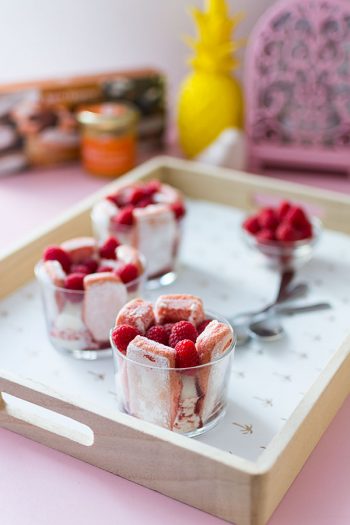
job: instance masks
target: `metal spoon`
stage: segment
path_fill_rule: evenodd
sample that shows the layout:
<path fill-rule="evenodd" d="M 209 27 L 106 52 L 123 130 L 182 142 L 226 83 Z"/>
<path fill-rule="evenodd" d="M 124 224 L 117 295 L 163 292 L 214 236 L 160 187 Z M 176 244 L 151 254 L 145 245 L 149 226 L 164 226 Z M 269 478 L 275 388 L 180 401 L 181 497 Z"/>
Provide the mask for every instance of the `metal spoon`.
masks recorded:
<path fill-rule="evenodd" d="M 247 329 L 248 335 L 257 339 L 265 341 L 275 341 L 280 339 L 285 335 L 285 331 L 283 327 L 279 322 L 278 317 L 280 315 L 293 315 L 330 309 L 331 307 L 330 303 L 324 302 L 296 307 L 277 307 L 265 314 L 263 314 L 256 320 L 250 324 Z"/>
<path fill-rule="evenodd" d="M 266 306 L 262 309 L 253 311 L 242 312 L 236 315 L 230 319 L 230 324 L 234 326 L 248 324 L 251 319 L 260 314 L 267 312 L 271 309 L 280 304 L 303 297 L 307 294 L 309 290 L 309 286 L 305 283 L 300 283 L 289 289 L 288 293 L 284 293 L 282 297 Z"/>
<path fill-rule="evenodd" d="M 308 285 L 305 283 L 301 283 L 291 288 L 289 286 L 296 273 L 292 271 L 287 271 L 281 274 L 280 282 L 277 294 L 275 300 L 260 310 L 240 313 L 230 319 L 230 323 L 235 330 L 237 345 L 243 345 L 250 337 L 247 330 L 249 322 L 257 315 L 268 311 L 275 306 L 284 302 L 290 301 L 290 300 L 304 296 L 308 291 Z"/>

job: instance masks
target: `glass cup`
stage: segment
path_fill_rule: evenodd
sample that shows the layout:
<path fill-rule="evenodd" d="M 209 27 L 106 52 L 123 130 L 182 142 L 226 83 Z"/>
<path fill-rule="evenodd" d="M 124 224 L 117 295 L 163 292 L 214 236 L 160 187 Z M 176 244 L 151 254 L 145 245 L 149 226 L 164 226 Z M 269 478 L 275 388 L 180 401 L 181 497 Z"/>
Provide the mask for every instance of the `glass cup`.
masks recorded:
<path fill-rule="evenodd" d="M 108 215 L 103 217 L 100 212 L 96 213 L 94 207 L 91 214 L 92 225 L 94 236 L 99 242 L 104 242 L 107 237 L 112 236 L 117 237 L 120 242 L 134 247 L 144 253 L 147 259 L 147 289 L 157 289 L 158 287 L 170 285 L 176 280 L 177 274 L 176 270 L 178 254 L 182 236 L 183 225 L 185 218 L 176 219 L 176 233 L 173 242 L 172 252 L 170 257 L 166 256 L 164 261 L 164 247 L 159 242 L 155 242 L 157 249 L 147 252 L 147 246 L 142 247 L 142 239 L 138 241 L 139 246 L 134 246 L 135 236 L 135 228 L 132 226 L 116 224 Z"/>
<path fill-rule="evenodd" d="M 311 238 L 291 242 L 269 241 L 260 241 L 252 234 L 245 230 L 242 222 L 241 229 L 243 239 L 247 246 L 254 251 L 265 264 L 271 269 L 281 272 L 289 270 L 297 270 L 309 261 L 313 254 L 314 249 L 320 238 L 322 230 L 322 224 L 320 220 L 316 218 L 312 218 L 311 222 L 312 224 L 313 234 Z"/>
<path fill-rule="evenodd" d="M 230 370 L 236 342 L 230 324 L 218 315 L 207 312 L 207 317 L 223 322 L 230 328 L 232 335 L 232 343 L 223 355 L 209 363 L 189 368 L 158 368 L 149 364 L 142 364 L 130 359 L 115 346 L 111 337 L 115 370 L 115 380 L 118 406 L 121 411 L 189 437 L 197 436 L 206 432 L 214 427 L 225 416 Z"/>
<path fill-rule="evenodd" d="M 104 305 L 104 298 L 99 297 L 99 305 L 102 309 L 96 310 L 95 319 L 98 324 L 100 314 L 102 324 L 107 326 L 98 336 L 98 340 L 88 327 L 84 319 L 86 303 L 84 290 L 75 291 L 57 287 L 45 278 L 45 273 L 41 271 L 43 263 L 41 260 L 35 267 L 35 274 L 40 286 L 41 293 L 48 335 L 52 344 L 57 350 L 62 351 L 78 359 L 93 360 L 110 356 L 112 352 L 109 340 L 109 331 L 119 311 L 111 306 L 110 298 L 106 296 Z M 145 271 L 137 279 L 125 284 L 127 295 L 125 303 L 141 295 L 145 280 Z"/>

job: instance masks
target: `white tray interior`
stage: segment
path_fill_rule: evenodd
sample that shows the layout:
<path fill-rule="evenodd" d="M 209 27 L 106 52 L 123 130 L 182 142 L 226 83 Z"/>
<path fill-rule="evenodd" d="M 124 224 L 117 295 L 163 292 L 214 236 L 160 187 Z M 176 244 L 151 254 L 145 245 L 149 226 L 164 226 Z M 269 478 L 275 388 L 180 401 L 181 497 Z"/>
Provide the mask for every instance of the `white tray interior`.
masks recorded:
<path fill-rule="evenodd" d="M 348 286 L 348 276 L 350 257 L 350 238 L 340 233 L 325 231 L 312 259 L 300 272 L 298 279 L 310 283 L 310 295 L 299 302 L 331 301 L 332 310 L 282 319 L 288 336 L 279 342 L 262 344 L 255 342 L 236 350 L 231 377 L 228 409 L 225 417 L 215 429 L 196 439 L 229 452 L 254 461 L 279 431 L 339 346 L 349 329 L 350 290 Z M 277 276 L 262 265 L 240 239 L 239 226 L 242 219 L 242 212 L 232 208 L 201 201 L 190 201 L 181 256 L 179 275 L 175 283 L 161 291 L 147 292 L 147 298 L 153 299 L 160 293 L 186 292 L 201 295 L 207 308 L 227 316 L 260 307 L 273 299 L 277 285 Z M 38 287 L 34 281 L 0 302 L 0 368 L 43 384 L 73 400 L 77 396 L 96 407 L 116 409 L 112 358 L 95 361 L 76 361 L 54 350 L 47 337 Z"/>

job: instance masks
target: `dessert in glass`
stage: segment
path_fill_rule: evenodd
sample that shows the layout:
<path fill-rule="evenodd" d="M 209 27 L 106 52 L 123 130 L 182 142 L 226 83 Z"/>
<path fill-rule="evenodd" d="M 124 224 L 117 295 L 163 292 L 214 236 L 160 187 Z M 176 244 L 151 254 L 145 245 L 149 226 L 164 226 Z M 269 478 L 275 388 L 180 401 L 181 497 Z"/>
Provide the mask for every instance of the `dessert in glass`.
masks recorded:
<path fill-rule="evenodd" d="M 117 317 L 115 327 L 111 331 L 111 341 L 115 366 L 116 391 L 120 409 L 131 415 L 174 431 L 191 437 L 204 433 L 215 426 L 225 413 L 231 361 L 234 353 L 235 341 L 232 329 L 228 322 L 216 314 L 204 311 L 202 300 L 194 295 L 161 295 L 154 305 L 138 297 L 126 304 L 120 311 Z"/>
<path fill-rule="evenodd" d="M 147 261 L 147 276 L 149 280 L 149 287 L 170 284 L 176 277 L 175 266 L 181 235 L 181 225 L 185 212 L 184 200 L 180 192 L 174 188 L 157 180 L 153 180 L 143 183 L 137 183 L 122 187 L 114 193 L 107 196 L 93 207 L 91 218 L 95 237 L 101 241 L 110 236 L 116 236 L 124 243 L 134 247 L 144 254 Z"/>
<path fill-rule="evenodd" d="M 115 237 L 107 239 L 101 246 L 91 237 L 81 237 L 68 240 L 60 245 L 47 247 L 44 251 L 43 256 L 35 268 L 35 273 L 40 286 L 49 338 L 54 347 L 79 359 L 97 359 L 111 354 L 109 335 L 110 329 L 114 322 L 116 315 L 125 303 L 141 293 L 145 275 L 145 260 L 142 254 L 130 246 L 122 245 Z"/>
<path fill-rule="evenodd" d="M 288 201 L 284 200 L 276 208 L 270 207 L 262 208 L 258 213 L 248 216 L 242 224 L 243 237 L 247 245 L 258 253 L 269 267 L 279 271 L 294 270 L 302 266 L 311 259 L 314 247 L 320 238 L 321 230 L 321 223 L 316 217 L 310 217 L 303 208 Z"/>

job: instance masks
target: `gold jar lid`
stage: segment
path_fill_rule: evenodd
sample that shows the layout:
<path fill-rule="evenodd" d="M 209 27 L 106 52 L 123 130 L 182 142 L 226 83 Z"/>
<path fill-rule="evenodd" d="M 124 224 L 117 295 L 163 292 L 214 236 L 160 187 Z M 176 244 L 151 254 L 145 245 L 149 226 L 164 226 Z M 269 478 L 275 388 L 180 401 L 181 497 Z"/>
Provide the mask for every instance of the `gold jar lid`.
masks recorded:
<path fill-rule="evenodd" d="M 130 105 L 119 103 L 108 103 L 94 104 L 82 107 L 77 114 L 77 119 L 80 124 L 104 131 L 110 131 L 121 130 L 134 124 L 138 119 L 138 113 Z"/>

